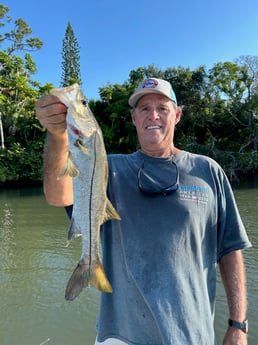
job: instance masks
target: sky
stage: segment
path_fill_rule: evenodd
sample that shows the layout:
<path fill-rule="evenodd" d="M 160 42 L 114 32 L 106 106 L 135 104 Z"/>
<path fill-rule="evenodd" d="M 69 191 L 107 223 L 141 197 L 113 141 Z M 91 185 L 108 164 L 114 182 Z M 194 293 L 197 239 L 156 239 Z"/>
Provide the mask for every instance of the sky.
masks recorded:
<path fill-rule="evenodd" d="M 83 91 L 88 99 L 99 99 L 98 87 L 103 87 L 109 84 L 122 84 L 128 80 L 130 72 L 140 67 L 145 67 L 152 65 L 164 71 L 168 68 L 179 67 L 194 69 L 202 65 L 211 68 L 215 63 L 229 61 L 233 62 L 242 55 L 258 56 L 258 0 L 178 0 L 69 0 L 46 0 L 38 2 L 34 0 L 3 0 L 2 4 L 10 8 L 9 14 L 13 20 L 20 18 L 26 21 L 33 31 L 33 36 L 42 40 L 44 44 L 40 50 L 31 54 L 37 66 L 37 73 L 33 78 L 42 84 L 51 83 L 56 87 L 60 86 L 62 71 L 62 43 L 69 20 L 80 48 L 80 66 Z"/>

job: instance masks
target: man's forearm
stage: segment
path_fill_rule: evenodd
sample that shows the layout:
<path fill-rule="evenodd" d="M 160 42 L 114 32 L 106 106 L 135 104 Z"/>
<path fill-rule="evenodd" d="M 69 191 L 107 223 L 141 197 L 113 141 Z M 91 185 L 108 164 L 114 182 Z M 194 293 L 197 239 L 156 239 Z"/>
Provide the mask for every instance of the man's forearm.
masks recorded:
<path fill-rule="evenodd" d="M 221 258 L 219 262 L 220 270 L 222 279 L 226 293 L 228 303 L 229 311 L 229 317 L 234 320 L 241 322 L 245 320 L 247 312 L 247 302 L 246 283 L 246 279 L 245 270 L 242 253 L 239 249 L 238 251 L 233 251 Z"/>
<path fill-rule="evenodd" d="M 49 204 L 53 206 L 66 206 L 71 205 L 73 201 L 72 180 L 70 176 L 61 176 L 61 173 L 65 166 L 67 162 L 68 152 L 68 144 L 67 135 L 53 135 L 48 132 L 47 140 L 45 148 L 43 170 L 43 177 L 44 191 L 46 199 Z"/>

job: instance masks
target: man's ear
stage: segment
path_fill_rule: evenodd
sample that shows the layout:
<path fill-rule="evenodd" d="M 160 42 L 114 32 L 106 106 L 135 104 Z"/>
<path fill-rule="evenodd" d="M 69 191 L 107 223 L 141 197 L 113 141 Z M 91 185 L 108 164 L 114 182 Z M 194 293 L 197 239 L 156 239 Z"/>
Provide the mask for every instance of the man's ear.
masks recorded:
<path fill-rule="evenodd" d="M 131 116 L 133 124 L 135 125 L 135 112 L 133 108 L 131 111 Z"/>
<path fill-rule="evenodd" d="M 176 116 L 175 120 L 175 124 L 178 124 L 180 122 L 182 115 L 182 108 L 181 107 L 177 107 Z"/>

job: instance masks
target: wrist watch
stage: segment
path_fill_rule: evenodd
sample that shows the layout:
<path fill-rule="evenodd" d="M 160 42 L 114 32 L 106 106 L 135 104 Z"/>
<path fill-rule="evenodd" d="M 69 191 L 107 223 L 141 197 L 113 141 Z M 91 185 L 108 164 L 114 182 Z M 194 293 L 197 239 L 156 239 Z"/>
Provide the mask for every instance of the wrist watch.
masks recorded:
<path fill-rule="evenodd" d="M 245 333 L 248 333 L 248 321 L 247 319 L 242 322 L 234 321 L 236 320 L 229 319 L 228 322 L 229 326 L 240 329 L 242 331 Z"/>

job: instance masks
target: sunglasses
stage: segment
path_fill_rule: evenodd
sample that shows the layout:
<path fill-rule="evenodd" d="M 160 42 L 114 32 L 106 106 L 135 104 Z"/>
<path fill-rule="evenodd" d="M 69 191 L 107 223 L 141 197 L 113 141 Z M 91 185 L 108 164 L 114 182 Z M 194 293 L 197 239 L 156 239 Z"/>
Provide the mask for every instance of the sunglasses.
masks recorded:
<path fill-rule="evenodd" d="M 171 163 L 174 168 L 175 168 L 175 172 L 176 178 L 174 183 L 168 186 L 164 187 L 163 188 L 160 184 L 156 184 L 155 178 L 151 177 L 145 170 L 145 166 L 144 161 L 138 172 L 138 187 L 141 192 L 146 196 L 153 197 L 157 197 L 158 195 L 167 196 L 171 195 L 172 194 L 178 189 L 179 185 L 179 173 L 178 168 L 176 164 L 172 159 Z"/>

